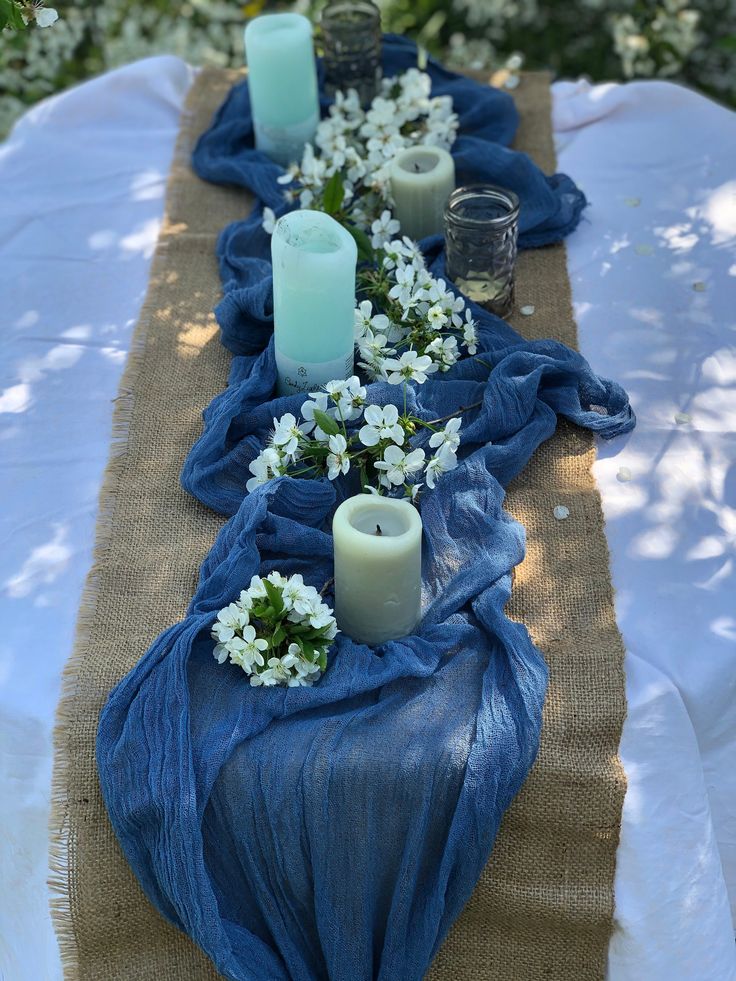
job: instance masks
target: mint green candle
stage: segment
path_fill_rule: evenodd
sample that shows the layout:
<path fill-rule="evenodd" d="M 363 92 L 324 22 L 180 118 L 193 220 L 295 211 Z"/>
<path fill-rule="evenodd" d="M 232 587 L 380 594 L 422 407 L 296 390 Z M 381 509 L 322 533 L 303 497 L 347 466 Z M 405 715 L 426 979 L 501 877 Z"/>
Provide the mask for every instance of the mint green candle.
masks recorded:
<path fill-rule="evenodd" d="M 304 145 L 313 139 L 319 120 L 319 100 L 311 22 L 306 17 L 293 13 L 257 16 L 245 27 L 245 45 L 249 90 L 256 146 L 283 167 L 301 159 Z"/>
<path fill-rule="evenodd" d="M 344 379 L 353 375 L 354 355 L 354 321 L 357 250 L 354 239 L 345 228 L 326 213 L 307 210 L 296 210 L 281 217 L 276 223 L 272 237 L 274 336 L 279 395 L 313 391 L 334 379 Z"/>

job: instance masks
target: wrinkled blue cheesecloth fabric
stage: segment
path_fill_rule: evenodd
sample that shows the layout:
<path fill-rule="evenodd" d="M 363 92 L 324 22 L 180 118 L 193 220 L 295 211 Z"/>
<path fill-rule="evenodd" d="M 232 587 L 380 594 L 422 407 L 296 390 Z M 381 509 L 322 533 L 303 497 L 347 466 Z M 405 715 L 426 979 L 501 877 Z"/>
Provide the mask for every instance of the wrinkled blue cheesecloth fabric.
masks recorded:
<path fill-rule="evenodd" d="M 338 500 L 355 490 L 348 477 L 336 482 L 282 477 L 247 495 L 248 468 L 275 416 L 298 409 L 302 398 L 273 399 L 275 375 L 267 262 L 242 258 L 242 241 L 257 242 L 261 230 L 253 225 L 244 240 L 238 227 L 224 234 L 219 258 L 237 304 L 219 308 L 224 342 L 235 354 L 229 387 L 205 412 L 205 431 L 186 464 L 184 485 L 217 511 L 231 515 L 201 569 L 197 590 L 184 620 L 165 631 L 111 695 L 101 717 L 96 751 L 103 794 L 117 838 L 148 897 L 167 919 L 192 936 L 229 980 L 411 981 L 422 978 L 442 940 L 472 892 L 490 853 L 503 814 L 532 766 L 538 745 L 547 669 L 524 628 L 503 613 L 511 588 L 511 571 L 524 555 L 524 530 L 503 511 L 504 488 L 555 429 L 558 414 L 607 438 L 630 430 L 635 422 L 625 394 L 616 384 L 597 378 L 580 355 L 554 341 L 526 342 L 503 322 L 475 306 L 483 364 L 470 360 L 410 391 L 408 409 L 424 419 L 438 418 L 466 405 L 459 465 L 423 497 L 423 618 L 416 634 L 372 649 L 338 634 L 326 673 L 312 689 L 251 688 L 239 667 L 215 663 L 210 628 L 218 610 L 234 600 L 253 574 L 279 570 L 321 588 L 332 576 L 331 518 Z M 221 178 L 230 153 L 233 179 L 250 168 L 255 172 L 274 167 L 239 141 L 248 96 L 237 87 L 198 149 L 198 166 L 215 159 L 214 134 L 222 132 Z M 460 101 L 461 115 L 507 139 L 516 123 L 504 95 L 493 92 L 475 118 L 467 85 L 431 64 L 434 79 Z M 503 160 L 503 147 L 460 136 L 460 161 L 485 150 Z M 376 383 L 369 388 L 369 401 L 401 405 L 401 388 Z M 424 242 L 431 270 L 441 276 L 443 265 L 440 240 Z M 386 59 L 398 70 L 406 45 L 389 40 Z M 239 127 L 232 119 L 234 106 L 243 114 Z M 531 170 L 518 154 L 514 166 Z"/>

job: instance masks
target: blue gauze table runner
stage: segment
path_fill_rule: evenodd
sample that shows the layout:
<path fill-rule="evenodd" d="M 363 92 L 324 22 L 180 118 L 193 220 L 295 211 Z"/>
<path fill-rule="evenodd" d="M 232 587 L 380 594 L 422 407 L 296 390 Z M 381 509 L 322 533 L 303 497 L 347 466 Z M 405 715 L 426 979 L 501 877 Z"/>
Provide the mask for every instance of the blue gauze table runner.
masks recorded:
<path fill-rule="evenodd" d="M 279 570 L 321 588 L 332 575 L 331 517 L 338 500 L 354 490 L 349 483 L 283 477 L 246 495 L 247 468 L 276 415 L 298 410 L 301 398 L 272 399 L 275 380 L 267 241 L 260 227 L 260 204 L 250 221 L 230 226 L 220 239 L 220 258 L 227 294 L 218 311 L 223 341 L 235 354 L 228 387 L 205 412 L 205 428 L 181 475 L 186 487 L 211 506 L 230 516 L 200 571 L 198 587 L 185 619 L 164 632 L 112 694 L 100 718 L 97 751 L 102 792 L 117 836 L 147 895 L 164 916 L 194 938 L 228 979 L 313 979 L 407 981 L 422 978 L 442 940 L 472 892 L 490 853 L 503 814 L 525 778 L 537 752 L 546 679 L 545 663 L 524 628 L 503 613 L 511 589 L 511 571 L 524 557 L 524 531 L 503 509 L 504 488 L 556 426 L 558 414 L 607 438 L 631 430 L 635 420 L 622 389 L 595 376 L 581 355 L 554 341 L 526 342 L 505 323 L 474 306 L 484 364 L 468 360 L 410 393 L 410 410 L 427 420 L 480 401 L 465 417 L 459 465 L 423 498 L 423 619 L 416 634 L 373 650 L 339 634 L 324 678 L 312 689 L 251 689 L 239 668 L 215 664 L 209 630 L 217 611 L 235 598 L 253 574 Z M 274 166 L 246 146 L 232 106 L 246 107 L 246 89 L 234 90 L 196 151 L 198 170 L 219 160 L 219 179 L 238 180 L 274 207 Z M 505 95 L 493 92 L 477 126 L 509 140 L 516 121 Z M 402 389 L 378 383 L 369 387 L 369 401 L 399 404 Z M 407 44 L 388 38 L 387 61 L 395 70 L 405 67 Z M 433 274 L 443 274 L 441 240 L 424 242 Z M 472 113 L 472 84 L 464 80 L 455 102 L 463 117 Z M 467 148 L 467 154 L 505 157 L 488 138 Z M 457 85 L 456 77 L 429 63 L 437 87 Z M 525 166 L 537 185 L 546 181 L 529 160 Z M 559 180 L 553 195 L 561 214 Z M 557 237 L 574 226 L 556 225 Z"/>

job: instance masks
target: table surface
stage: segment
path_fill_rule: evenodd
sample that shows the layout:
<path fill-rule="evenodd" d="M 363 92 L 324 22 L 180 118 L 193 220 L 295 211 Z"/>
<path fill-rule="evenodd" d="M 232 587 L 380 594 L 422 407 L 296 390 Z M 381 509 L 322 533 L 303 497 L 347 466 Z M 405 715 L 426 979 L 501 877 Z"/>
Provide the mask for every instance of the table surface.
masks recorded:
<path fill-rule="evenodd" d="M 620 749 L 628 779 L 616 880 L 616 929 L 610 945 L 609 978 L 613 981 L 729 981 L 736 978 L 736 958 L 729 898 L 736 907 L 736 618 L 734 556 L 736 541 L 736 184 L 736 116 L 684 88 L 660 82 L 605 85 L 560 82 L 554 86 L 554 125 L 561 167 L 581 184 L 592 203 L 581 226 L 568 241 L 568 260 L 582 350 L 599 373 L 620 381 L 630 393 L 640 424 L 631 436 L 600 446 L 595 469 L 606 516 L 618 620 L 626 645 L 628 712 Z M 92 554 L 98 492 L 110 445 L 112 405 L 145 289 L 163 208 L 166 176 L 192 69 L 178 59 L 162 56 L 125 67 L 38 105 L 22 119 L 0 151 L 0 297 L 0 542 L 0 820 L 4 833 L 0 840 L 0 976 L 10 981 L 55 981 L 62 973 L 48 910 L 47 833 L 52 727 L 63 665 L 70 652 L 78 603 Z"/>

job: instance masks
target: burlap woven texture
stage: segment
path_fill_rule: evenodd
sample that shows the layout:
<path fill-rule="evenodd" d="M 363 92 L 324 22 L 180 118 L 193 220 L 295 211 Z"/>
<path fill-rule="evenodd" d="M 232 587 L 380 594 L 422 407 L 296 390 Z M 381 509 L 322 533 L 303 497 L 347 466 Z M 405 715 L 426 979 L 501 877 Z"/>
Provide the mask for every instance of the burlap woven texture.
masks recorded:
<path fill-rule="evenodd" d="M 194 590 L 199 566 L 223 521 L 180 490 L 178 478 L 184 458 L 201 430 L 201 411 L 226 382 L 229 356 L 219 343 L 212 310 L 221 293 L 214 252 L 219 229 L 250 211 L 246 194 L 200 182 L 189 169 L 190 149 L 235 78 L 234 73 L 211 69 L 201 72 L 188 98 L 169 182 L 166 218 L 153 266 L 150 286 L 115 409 L 112 453 L 101 495 L 95 561 L 83 598 L 75 649 L 66 670 L 57 727 L 52 820 L 52 905 L 67 981 L 202 981 L 219 977 L 205 955 L 150 907 L 116 844 L 100 795 L 93 756 L 98 715 L 112 687 L 134 664 L 161 630 L 182 616 Z M 524 788 L 506 816 L 489 865 L 429 973 L 428 981 L 585 981 L 603 977 L 613 914 L 613 876 L 625 782 L 617 751 L 625 709 L 622 642 L 616 626 L 600 500 L 592 478 L 593 442 L 589 435 L 565 426 L 540 450 L 509 492 L 506 506 L 528 529 L 528 556 L 517 572 L 511 614 L 526 623 L 549 662 L 551 677 L 539 757 Z M 518 266 L 517 304 L 535 304 L 536 314 L 512 321 L 525 336 L 554 337 L 576 347 L 564 246 L 523 253 Z M 549 81 L 545 75 L 526 75 L 515 94 L 524 120 L 516 143 L 549 172 L 556 168 L 551 133 Z M 569 507 L 570 517 L 561 523 L 552 516 L 557 503 Z"/>

